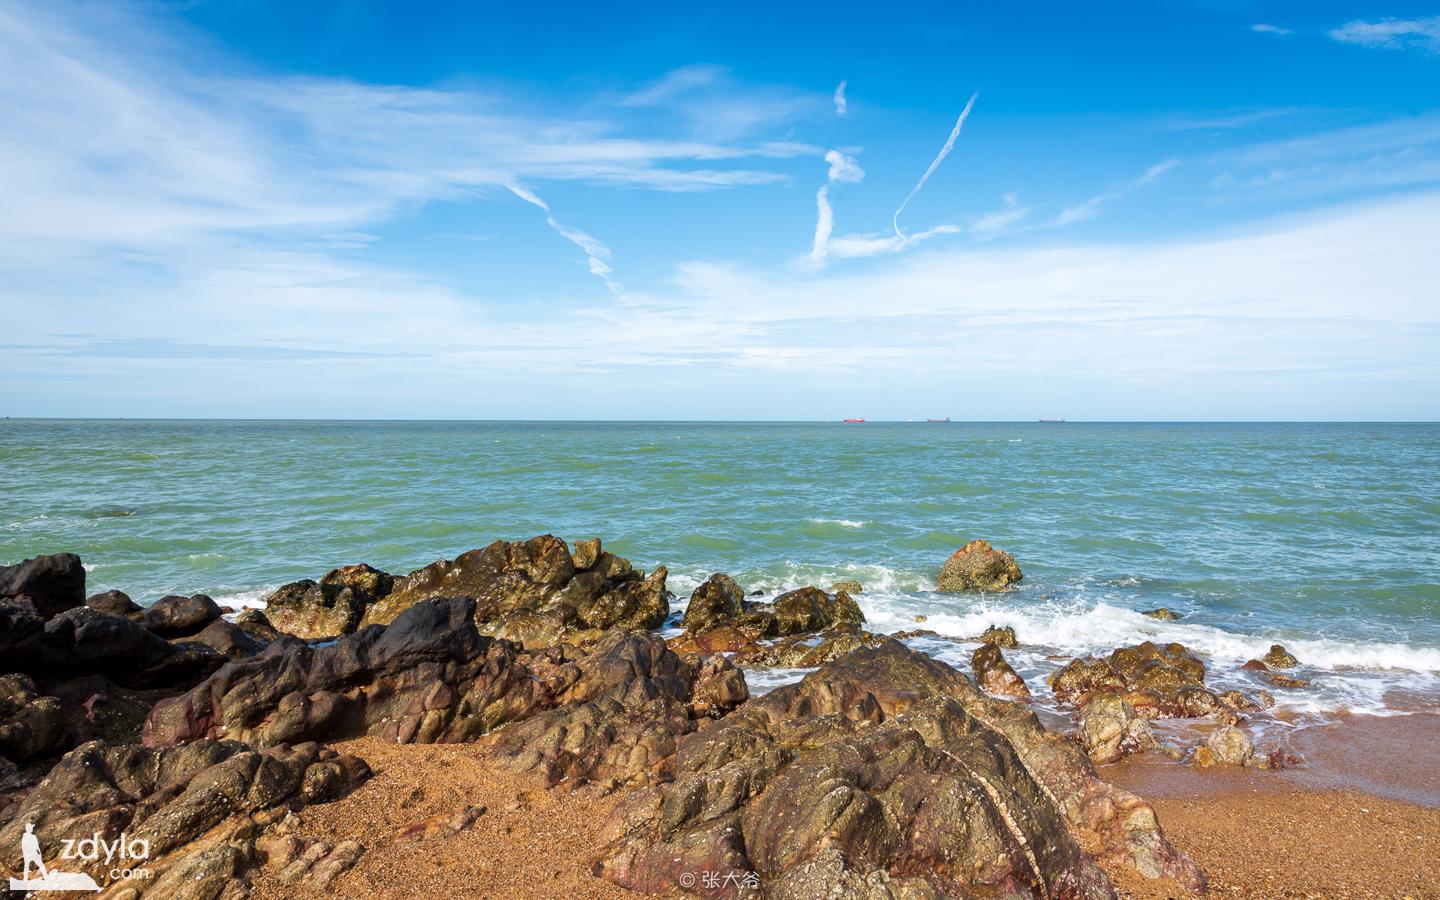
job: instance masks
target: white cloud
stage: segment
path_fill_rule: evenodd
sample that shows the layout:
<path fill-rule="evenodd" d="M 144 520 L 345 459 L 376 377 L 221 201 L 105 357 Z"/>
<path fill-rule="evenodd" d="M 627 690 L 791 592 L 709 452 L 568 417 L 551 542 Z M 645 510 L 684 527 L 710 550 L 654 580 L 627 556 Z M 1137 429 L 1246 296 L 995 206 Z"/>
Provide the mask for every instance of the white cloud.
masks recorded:
<path fill-rule="evenodd" d="M 829 182 L 860 182 L 864 177 L 864 171 L 852 157 L 833 149 L 826 152 L 824 159 L 829 165 L 828 178 Z"/>
<path fill-rule="evenodd" d="M 552 230 L 581 249 L 586 254 L 588 270 L 603 282 L 610 291 L 617 296 L 623 296 L 623 288 L 611 278 L 612 270 L 610 266 L 611 252 L 605 245 L 584 231 L 562 224 L 555 219 L 549 205 L 536 194 L 511 182 L 505 186 L 517 197 L 541 209 L 546 215 L 546 222 Z"/>
<path fill-rule="evenodd" d="M 978 91 L 970 97 L 941 149 L 914 187 L 896 210 L 892 219 L 892 226 L 897 237 L 903 238 L 903 234 L 898 223 L 899 217 L 909 203 L 917 194 L 951 151 L 978 96 Z"/>
<path fill-rule="evenodd" d="M 1392 49 L 1416 49 L 1431 53 L 1440 53 L 1440 16 L 1405 20 L 1388 18 L 1372 21 L 1357 20 L 1330 31 L 1329 36 L 1337 41 L 1370 47 Z"/>
<path fill-rule="evenodd" d="M 817 208 L 817 221 L 810 259 L 817 262 L 823 260 L 827 253 L 834 225 L 834 213 L 828 198 L 828 185 L 820 188 L 817 192 L 816 198 Z"/>
<path fill-rule="evenodd" d="M 1178 165 L 1179 161 L 1175 159 L 1169 159 L 1152 165 L 1136 178 L 1095 195 L 1080 203 L 1064 208 L 1053 222 L 1054 226 L 1063 226 L 1094 218 L 1105 204 L 1125 196 L 1137 189 L 1153 182 L 1166 172 Z"/>
<path fill-rule="evenodd" d="M 1258 33 L 1272 34 L 1281 36 L 1293 34 L 1292 29 L 1284 27 L 1261 23 L 1258 23 L 1251 26 L 1251 30 Z"/>
<path fill-rule="evenodd" d="M 836 275 L 699 262 L 679 266 L 674 288 L 523 318 L 422 278 L 303 253 L 249 249 L 217 268 L 209 255 L 162 282 L 107 255 L 62 271 L 7 299 L 7 317 L 30 325 L 0 353 L 0 398 L 16 413 L 247 414 L 469 416 L 625 416 L 641 395 L 666 404 L 683 397 L 687 416 L 798 415 L 785 399 L 826 408 L 863 389 L 894 397 L 947 396 L 965 384 L 967 418 L 1011 418 L 1063 404 L 1066 412 L 1161 417 L 1374 415 L 1434 418 L 1440 382 L 1432 348 L 1440 335 L 1440 259 L 1433 251 L 1433 223 L 1440 219 L 1440 193 L 1271 222 L 1247 232 L 1173 241 L 1075 244 L 1013 249 L 936 247 Z M 777 372 L 787 379 L 770 406 L 752 405 Z M 215 388 L 239 376 L 253 388 L 242 397 Z M 108 338 L 48 337 L 82 329 Z"/>
<path fill-rule="evenodd" d="M 968 231 L 979 238 L 990 238 L 1005 232 L 1028 216 L 1030 211 L 1027 207 L 1021 206 L 1017 195 L 1012 193 L 1004 196 L 1002 208 L 982 215 L 969 226 Z"/>
<path fill-rule="evenodd" d="M 848 102 L 846 96 L 847 80 L 842 80 L 835 89 L 833 96 L 833 101 L 836 115 L 843 118 L 848 116 Z"/>

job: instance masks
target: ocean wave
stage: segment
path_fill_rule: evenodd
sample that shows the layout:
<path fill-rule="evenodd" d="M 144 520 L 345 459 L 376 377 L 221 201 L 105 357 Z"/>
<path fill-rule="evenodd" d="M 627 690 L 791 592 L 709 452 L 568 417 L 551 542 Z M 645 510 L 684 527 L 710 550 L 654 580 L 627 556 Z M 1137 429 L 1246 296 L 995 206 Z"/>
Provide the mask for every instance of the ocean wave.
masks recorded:
<path fill-rule="evenodd" d="M 867 523 L 863 521 L 843 519 L 821 518 L 812 518 L 808 520 L 815 524 L 824 525 L 831 524 L 853 529 L 863 528 Z"/>

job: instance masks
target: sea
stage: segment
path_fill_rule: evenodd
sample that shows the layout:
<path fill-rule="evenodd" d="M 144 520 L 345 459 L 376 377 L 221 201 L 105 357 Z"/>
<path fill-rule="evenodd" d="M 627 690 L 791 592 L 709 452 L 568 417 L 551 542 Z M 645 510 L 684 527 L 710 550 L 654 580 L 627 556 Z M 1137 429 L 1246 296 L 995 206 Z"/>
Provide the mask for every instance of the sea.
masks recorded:
<path fill-rule="evenodd" d="M 910 643 L 967 670 L 973 637 L 990 625 L 1013 625 L 1023 646 L 1006 654 L 1044 705 L 1044 677 L 1070 658 L 1144 640 L 1180 642 L 1205 658 L 1212 687 L 1266 688 L 1243 664 L 1280 642 L 1299 658 L 1309 688 L 1273 689 L 1279 727 L 1303 727 L 1341 715 L 1390 716 L 1440 712 L 1440 426 L 1431 424 L 807 423 L 0 420 L 0 564 L 64 550 L 82 555 L 92 593 L 117 587 L 144 605 L 168 594 L 204 593 L 232 606 L 258 605 L 278 585 L 359 561 L 399 574 L 493 541 L 551 533 L 572 540 L 594 537 L 641 567 L 667 566 L 677 618 L 692 588 L 711 573 L 724 572 L 765 595 L 852 578 L 864 586 L 857 598 L 873 631 L 934 631 Z M 1014 554 L 1025 574 L 1017 590 L 982 595 L 936 593 L 937 574 L 948 554 L 976 537 Z M 748 673 L 753 689 L 764 690 L 804 673 L 776 669 Z M 1142 614 L 1159 606 L 1182 616 L 1169 623 Z"/>

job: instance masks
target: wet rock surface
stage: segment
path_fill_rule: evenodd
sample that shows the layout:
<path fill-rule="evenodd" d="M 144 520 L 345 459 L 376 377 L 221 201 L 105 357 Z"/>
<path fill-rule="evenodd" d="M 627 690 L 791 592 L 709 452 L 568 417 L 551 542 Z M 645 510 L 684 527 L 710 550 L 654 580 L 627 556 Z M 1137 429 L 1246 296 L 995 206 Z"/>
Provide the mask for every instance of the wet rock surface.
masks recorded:
<path fill-rule="evenodd" d="M 712 726 L 678 739 L 671 780 L 630 794 L 616 810 L 596 872 L 635 891 L 670 889 L 681 871 L 756 871 L 769 897 L 1034 895 L 1113 897 L 1109 882 L 1078 845 L 1071 829 L 1091 835 L 1107 852 L 1124 856 L 1146 873 L 1167 874 L 1197 888 L 1204 881 L 1201 872 L 1163 838 L 1148 805 L 1098 780 L 1078 746 L 1041 728 L 1034 715 L 1016 704 L 987 697 L 951 668 L 888 639 L 878 647 L 858 651 L 743 706 Z"/>
<path fill-rule="evenodd" d="M 972 668 L 977 684 L 985 691 L 995 695 L 1019 699 L 1030 698 L 1030 692 L 1024 681 L 1005 660 L 999 647 L 992 643 L 984 643 L 972 653 Z"/>
<path fill-rule="evenodd" d="M 996 549 L 983 539 L 971 541 L 951 555 L 942 566 L 938 581 L 938 591 L 1000 591 L 1021 580 L 1023 575 L 1013 556 L 1004 551 Z"/>
<path fill-rule="evenodd" d="M 333 569 L 316 582 L 308 579 L 284 585 L 267 598 L 265 612 L 268 621 L 279 630 L 298 637 L 313 639 L 331 638 L 352 633 L 358 628 L 368 608 L 391 593 L 396 582 L 393 576 L 365 563 Z"/>

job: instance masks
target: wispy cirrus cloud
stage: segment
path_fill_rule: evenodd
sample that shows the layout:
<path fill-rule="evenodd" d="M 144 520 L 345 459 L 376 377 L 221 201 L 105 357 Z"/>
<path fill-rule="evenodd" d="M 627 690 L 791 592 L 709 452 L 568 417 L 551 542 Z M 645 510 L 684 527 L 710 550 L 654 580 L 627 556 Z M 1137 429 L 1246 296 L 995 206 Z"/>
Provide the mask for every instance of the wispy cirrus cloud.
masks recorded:
<path fill-rule="evenodd" d="M 836 115 L 843 118 L 848 116 L 848 101 L 846 96 L 847 80 L 842 80 L 835 89 L 832 99 Z"/>
<path fill-rule="evenodd" d="M 1334 40 L 1368 47 L 1390 49 L 1411 49 L 1440 54 L 1440 16 L 1411 19 L 1387 18 L 1376 20 L 1356 20 L 1329 31 L 1329 36 Z"/>
<path fill-rule="evenodd" d="M 1249 199 L 1269 197 L 1315 197 L 1364 190 L 1379 190 L 1423 186 L 1440 182 L 1440 115 L 1426 114 L 1308 134 L 1298 137 L 1251 144 L 1213 155 L 1207 162 L 1219 172 L 1212 178 L 1212 186 L 1225 193 Z"/>
<path fill-rule="evenodd" d="M 1165 173 L 1179 165 L 1179 159 L 1168 159 L 1150 166 L 1139 176 L 1129 181 L 1116 185 L 1077 204 L 1065 207 L 1054 220 L 1054 226 L 1063 226 L 1094 218 L 1105 204 L 1125 196 L 1137 189 L 1152 183 Z"/>
<path fill-rule="evenodd" d="M 1270 34 L 1280 36 L 1290 35 L 1294 33 L 1290 28 L 1263 23 L 1258 23 L 1250 26 L 1250 30 L 1257 33 Z"/>

